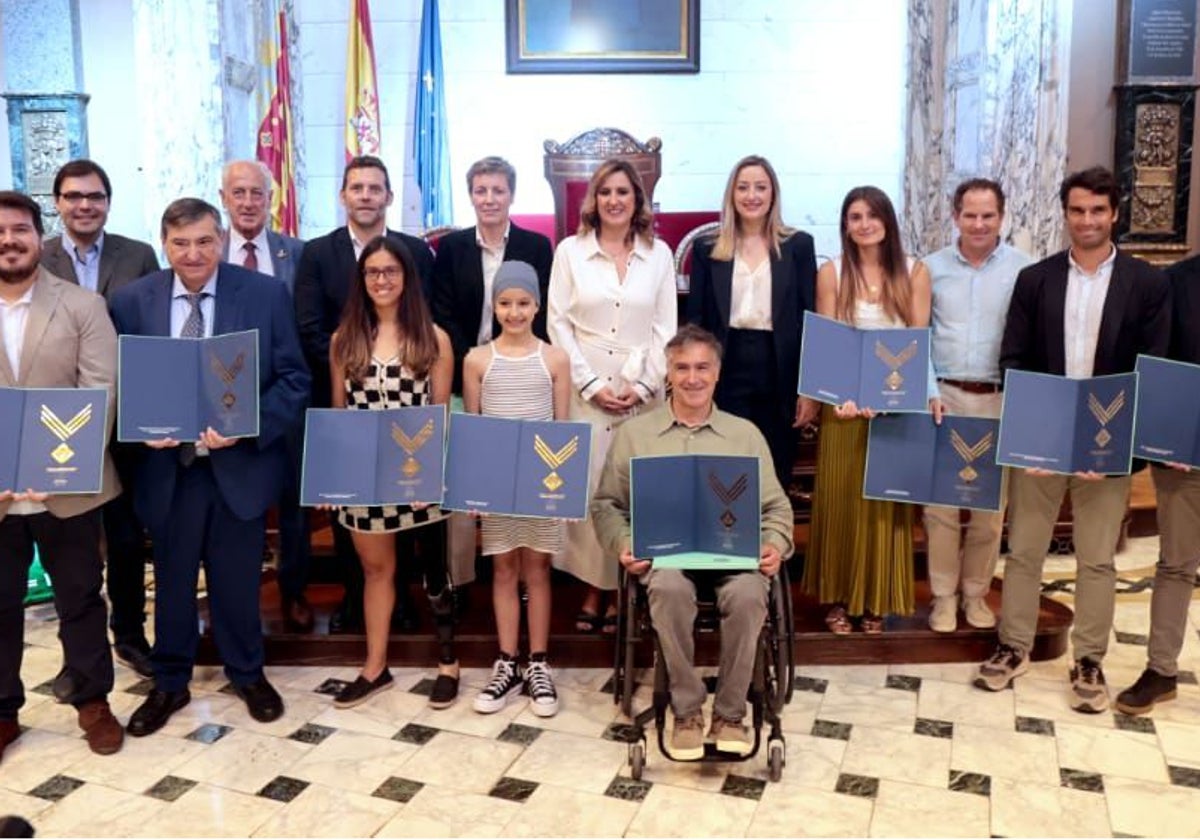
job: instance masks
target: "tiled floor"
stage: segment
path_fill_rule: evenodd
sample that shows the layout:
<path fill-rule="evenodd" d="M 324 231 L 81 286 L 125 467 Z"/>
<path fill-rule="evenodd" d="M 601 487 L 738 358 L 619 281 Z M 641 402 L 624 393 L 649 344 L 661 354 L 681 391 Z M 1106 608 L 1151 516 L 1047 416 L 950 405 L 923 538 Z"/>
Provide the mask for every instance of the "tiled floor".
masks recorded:
<path fill-rule="evenodd" d="M 354 668 L 271 668 L 268 673 L 288 703 L 285 718 L 266 726 L 251 720 L 216 668 L 197 669 L 192 703 L 155 736 L 128 740 L 117 756 L 95 757 L 80 738 L 71 710 L 54 702 L 46 684 L 60 665 L 52 607 L 29 610 L 23 676 L 31 690 L 21 721 L 28 729 L 0 763 L 0 813 L 24 814 L 43 836 L 943 836 L 1196 836 L 1200 834 L 1200 650 L 1198 600 L 1184 651 L 1179 699 L 1146 718 L 1077 715 L 1065 705 L 1066 660 L 1036 664 L 1013 690 L 989 695 L 969 686 L 972 664 L 800 668 L 796 694 L 783 719 L 789 752 L 781 784 L 767 782 L 764 758 L 727 765 L 671 765 L 652 748 L 643 780 L 630 779 L 621 716 L 603 688 L 610 674 L 602 670 L 564 669 L 558 673 L 563 708 L 555 718 L 538 719 L 520 702 L 493 716 L 476 715 L 469 700 L 487 675 L 479 669 L 464 672 L 464 697 L 451 710 L 431 711 L 425 705 L 429 671 L 393 668 L 397 688 L 354 710 L 338 711 L 329 702 L 337 680 L 353 679 Z M 1143 668 L 1148 602 L 1143 595 L 1118 600 L 1115 637 L 1106 664 L 1113 695 Z M 147 684 L 119 665 L 113 708 L 123 721 L 141 700 Z M 1142 542 L 1124 558 L 1123 568 L 1142 567 L 1153 542 Z"/>

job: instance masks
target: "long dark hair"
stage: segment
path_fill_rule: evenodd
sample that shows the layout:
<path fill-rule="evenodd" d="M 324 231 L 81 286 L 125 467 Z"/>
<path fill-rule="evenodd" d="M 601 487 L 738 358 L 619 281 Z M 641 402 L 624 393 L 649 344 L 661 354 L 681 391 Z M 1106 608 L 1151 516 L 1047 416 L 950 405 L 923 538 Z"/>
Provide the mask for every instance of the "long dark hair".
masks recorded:
<path fill-rule="evenodd" d="M 425 377 L 439 353 L 434 325 L 422 292 L 421 282 L 412 256 L 406 246 L 381 235 L 370 240 L 363 249 L 357 263 L 356 280 L 351 286 L 333 344 L 333 357 L 339 370 L 349 379 L 360 380 L 365 376 L 370 363 L 374 342 L 378 334 L 379 316 L 366 290 L 365 267 L 367 259 L 379 251 L 385 251 L 396 259 L 402 270 L 403 288 L 398 304 L 395 323 L 400 335 L 402 361 L 418 377 Z"/>
<path fill-rule="evenodd" d="M 840 219 L 840 234 L 842 250 L 841 274 L 836 303 L 836 318 L 853 325 L 859 280 L 863 277 L 861 253 L 849 233 L 847 219 L 850 206 L 857 201 L 862 201 L 884 224 L 885 238 L 880 247 L 880 255 L 884 277 L 880 297 L 886 314 L 892 318 L 898 318 L 906 324 L 912 324 L 913 299 L 912 284 L 902 243 L 897 218 L 891 201 L 883 191 L 874 186 L 861 186 L 848 191 L 842 205 Z"/>

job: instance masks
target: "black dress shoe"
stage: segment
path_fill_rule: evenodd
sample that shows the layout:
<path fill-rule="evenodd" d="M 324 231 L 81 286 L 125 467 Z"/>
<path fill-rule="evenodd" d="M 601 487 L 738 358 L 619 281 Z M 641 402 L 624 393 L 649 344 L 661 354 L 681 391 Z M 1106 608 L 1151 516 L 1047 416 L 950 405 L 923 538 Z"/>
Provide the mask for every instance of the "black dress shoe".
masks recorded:
<path fill-rule="evenodd" d="M 362 634 L 364 630 L 361 602 L 356 605 L 344 600 L 337 610 L 330 616 L 329 631 L 333 634 Z"/>
<path fill-rule="evenodd" d="M 67 703 L 76 692 L 78 688 L 78 683 L 72 671 L 65 664 L 52 682 L 52 692 L 54 696 L 59 703 Z"/>
<path fill-rule="evenodd" d="M 294 598 L 284 597 L 282 601 L 282 606 L 284 625 L 286 630 L 291 633 L 308 633 L 312 631 L 314 626 L 314 612 L 302 593 Z"/>
<path fill-rule="evenodd" d="M 117 660 L 134 670 L 138 675 L 144 678 L 152 678 L 154 674 L 150 656 L 151 652 L 150 644 L 143 638 L 116 641 L 113 646 L 114 654 Z"/>
<path fill-rule="evenodd" d="M 284 711 L 284 704 L 282 698 L 265 677 L 260 677 L 256 682 L 242 686 L 234 685 L 234 692 L 245 701 L 250 715 L 259 722 L 268 723 L 280 718 Z"/>
<path fill-rule="evenodd" d="M 161 729 L 175 712 L 187 705 L 190 701 L 190 692 L 186 689 L 175 692 L 168 692 L 152 689 L 143 704 L 136 709 L 130 718 L 126 729 L 129 735 L 136 737 L 147 736 Z"/>

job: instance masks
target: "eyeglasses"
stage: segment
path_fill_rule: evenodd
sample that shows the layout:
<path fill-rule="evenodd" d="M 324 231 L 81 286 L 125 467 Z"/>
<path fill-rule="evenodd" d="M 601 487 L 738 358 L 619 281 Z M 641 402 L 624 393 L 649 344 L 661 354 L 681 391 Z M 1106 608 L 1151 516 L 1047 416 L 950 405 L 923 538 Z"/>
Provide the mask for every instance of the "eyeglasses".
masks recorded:
<path fill-rule="evenodd" d="M 68 203 L 74 205 L 86 200 L 93 204 L 107 203 L 108 197 L 105 193 L 100 191 L 84 193 L 83 192 L 71 191 L 72 192 L 61 193 L 59 197 Z"/>
<path fill-rule="evenodd" d="M 403 269 L 399 266 L 388 266 L 383 268 L 368 268 L 364 269 L 364 275 L 367 280 L 372 281 L 376 281 L 382 278 L 389 280 L 395 280 L 403 276 Z"/>

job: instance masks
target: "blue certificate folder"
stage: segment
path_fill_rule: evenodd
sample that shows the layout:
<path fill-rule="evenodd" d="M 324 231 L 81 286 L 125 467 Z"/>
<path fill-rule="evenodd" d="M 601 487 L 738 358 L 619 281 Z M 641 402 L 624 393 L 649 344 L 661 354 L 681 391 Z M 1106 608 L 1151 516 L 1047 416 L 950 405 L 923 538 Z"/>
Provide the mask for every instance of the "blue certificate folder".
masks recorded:
<path fill-rule="evenodd" d="M 996 511 L 1000 510 L 1003 468 L 994 462 L 999 421 L 988 418 L 945 415 L 940 426 L 935 424 L 930 416 L 913 414 L 875 416 L 870 422 L 863 497 L 909 503 L 941 505 Z"/>
<path fill-rule="evenodd" d="M 908 328 L 863 330 L 811 312 L 805 312 L 803 329 L 798 393 L 824 403 L 839 405 L 852 399 L 858 407 L 890 412 L 927 412 L 930 344 L 928 328 Z"/>
<path fill-rule="evenodd" d="M 1135 417 L 1134 456 L 1154 461 L 1180 463 L 1200 468 L 1200 365 L 1193 364 L 1139 354 L 1135 369 L 1138 374 L 1138 394 Z"/>
<path fill-rule="evenodd" d="M 0 490 L 33 491 L 54 494 L 76 494 L 99 493 L 102 488 L 103 466 L 107 440 L 107 391 L 103 389 L 46 389 L 0 388 L 0 428 L 5 430 L 0 436 Z"/>
<path fill-rule="evenodd" d="M 455 413 L 450 416 L 446 458 L 444 507 L 449 509 L 530 517 L 557 518 L 580 520 L 586 518 L 590 487 L 591 427 L 589 423 L 566 421 L 531 421 Z"/>
<path fill-rule="evenodd" d="M 301 481 L 301 505 L 312 506 L 324 504 L 343 505 L 399 505 L 441 502 L 443 495 L 443 465 L 446 412 L 442 404 L 384 410 L 330 409 L 307 409 Z"/>
<path fill-rule="evenodd" d="M 1104 474 L 1127 474 L 1131 468 L 1135 411 L 1138 391 L 1138 373 L 1129 373 L 1079 379 L 1010 369 L 1006 374 L 996 462 L 1009 466 L 1042 469 L 1065 474 L 1088 471 Z"/>
<path fill-rule="evenodd" d="M 118 441 L 146 441 L 170 437 L 180 441 L 195 441 L 208 426 L 228 438 L 255 437 L 259 434 L 259 397 L 258 330 L 249 330 L 202 339 L 123 335 L 119 337 Z"/>
<path fill-rule="evenodd" d="M 757 570 L 761 545 L 760 528 L 761 508 L 758 459 L 754 457 L 713 455 L 639 456 L 630 461 L 630 509 L 633 556 L 653 559 L 655 567 L 700 570 Z"/>

